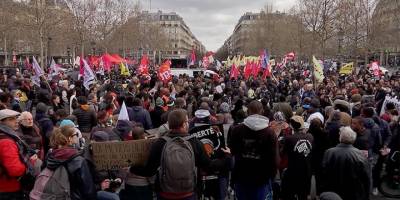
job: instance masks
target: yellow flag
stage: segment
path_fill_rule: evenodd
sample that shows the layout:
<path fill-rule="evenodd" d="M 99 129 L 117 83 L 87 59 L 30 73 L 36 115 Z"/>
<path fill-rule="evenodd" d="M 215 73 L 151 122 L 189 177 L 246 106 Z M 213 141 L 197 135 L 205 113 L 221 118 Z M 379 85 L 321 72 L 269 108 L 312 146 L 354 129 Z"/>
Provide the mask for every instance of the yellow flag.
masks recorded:
<path fill-rule="evenodd" d="M 313 56 L 314 71 L 314 75 L 317 82 L 322 82 L 325 77 L 324 76 L 323 69 L 320 62 L 314 57 L 316 56 Z"/>
<path fill-rule="evenodd" d="M 230 60 L 229 56 L 228 56 L 226 64 L 228 67 L 232 65 L 232 61 Z"/>
<path fill-rule="evenodd" d="M 352 62 L 347 64 L 343 66 L 342 66 L 339 72 L 339 74 L 343 74 L 347 75 L 352 74 L 353 70 L 354 63 Z"/>
<path fill-rule="evenodd" d="M 130 76 L 130 74 L 128 69 L 121 61 L 120 66 L 121 75 L 126 76 Z"/>
<path fill-rule="evenodd" d="M 246 60 L 245 56 L 241 56 L 243 57 L 240 59 L 240 61 L 239 65 L 241 66 L 245 66 L 246 64 Z"/>

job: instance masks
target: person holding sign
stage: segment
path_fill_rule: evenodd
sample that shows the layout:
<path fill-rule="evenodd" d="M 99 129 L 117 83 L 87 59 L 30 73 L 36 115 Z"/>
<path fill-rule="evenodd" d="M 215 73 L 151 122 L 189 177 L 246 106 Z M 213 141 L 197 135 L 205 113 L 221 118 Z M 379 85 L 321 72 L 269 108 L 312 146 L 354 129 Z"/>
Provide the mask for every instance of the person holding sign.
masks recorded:
<path fill-rule="evenodd" d="M 229 165 L 231 161 L 230 156 L 230 151 L 227 147 L 222 149 L 226 156 L 222 159 L 210 160 L 205 151 L 203 145 L 197 138 L 193 137 L 188 134 L 189 124 L 186 110 L 178 109 L 170 112 L 168 116 L 168 124 L 170 131 L 167 135 L 159 139 L 152 145 L 147 163 L 143 166 L 131 166 L 130 172 L 140 176 L 150 177 L 156 175 L 157 171 L 159 172 L 156 183 L 156 191 L 159 199 L 167 200 L 171 199 L 190 200 L 196 199 L 196 190 L 197 168 L 211 170 L 218 170 Z"/>

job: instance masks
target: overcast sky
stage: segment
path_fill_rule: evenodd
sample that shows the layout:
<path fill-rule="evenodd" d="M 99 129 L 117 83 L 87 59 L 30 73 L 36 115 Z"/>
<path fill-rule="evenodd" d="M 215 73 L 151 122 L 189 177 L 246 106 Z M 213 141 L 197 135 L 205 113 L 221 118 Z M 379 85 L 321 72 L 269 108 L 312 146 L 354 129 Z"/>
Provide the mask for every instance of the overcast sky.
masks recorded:
<path fill-rule="evenodd" d="M 234 28 L 240 17 L 246 12 L 258 12 L 269 2 L 273 2 L 274 10 L 286 11 L 296 4 L 296 0 L 151 0 L 151 11 L 155 12 L 160 9 L 164 12 L 169 12 L 174 11 L 182 17 L 185 22 L 189 27 L 196 37 L 199 40 L 204 44 L 207 50 L 216 51 L 232 33 Z M 149 10 L 150 6 L 150 0 L 141 0 L 141 3 L 144 10 Z"/>

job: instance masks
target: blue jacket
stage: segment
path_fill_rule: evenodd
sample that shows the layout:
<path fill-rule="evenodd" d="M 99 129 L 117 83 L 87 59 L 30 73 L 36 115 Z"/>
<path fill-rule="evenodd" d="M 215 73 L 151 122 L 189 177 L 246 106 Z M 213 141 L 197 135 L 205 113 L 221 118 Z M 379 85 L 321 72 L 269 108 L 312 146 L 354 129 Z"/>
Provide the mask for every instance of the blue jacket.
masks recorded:
<path fill-rule="evenodd" d="M 132 108 L 132 112 L 127 111 L 129 112 L 128 113 L 130 121 L 133 121 L 142 124 L 145 130 L 152 129 L 153 127 L 151 119 L 149 112 L 142 107 L 140 106 L 133 106 Z"/>
<path fill-rule="evenodd" d="M 372 118 L 365 118 L 364 121 L 364 127 L 370 131 L 369 142 L 369 153 L 374 153 L 378 154 L 382 146 L 382 138 L 380 132 L 380 127 L 375 122 Z"/>

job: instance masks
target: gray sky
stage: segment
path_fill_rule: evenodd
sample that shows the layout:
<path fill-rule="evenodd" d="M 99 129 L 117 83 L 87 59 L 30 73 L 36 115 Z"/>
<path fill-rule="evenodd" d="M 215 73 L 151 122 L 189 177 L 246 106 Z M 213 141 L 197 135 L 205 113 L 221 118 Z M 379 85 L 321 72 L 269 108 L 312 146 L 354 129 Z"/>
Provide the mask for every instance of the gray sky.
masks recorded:
<path fill-rule="evenodd" d="M 180 15 L 184 20 L 196 37 L 199 40 L 204 44 L 207 50 L 216 51 L 230 35 L 239 19 L 245 12 L 258 12 L 269 2 L 273 2 L 273 10 L 285 11 L 289 10 L 293 6 L 294 6 L 297 0 L 151 0 L 151 11 L 155 12 L 160 9 L 164 12 L 169 12 L 174 11 Z M 141 3 L 144 10 L 149 10 L 150 6 L 150 0 L 141 0 Z"/>

